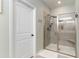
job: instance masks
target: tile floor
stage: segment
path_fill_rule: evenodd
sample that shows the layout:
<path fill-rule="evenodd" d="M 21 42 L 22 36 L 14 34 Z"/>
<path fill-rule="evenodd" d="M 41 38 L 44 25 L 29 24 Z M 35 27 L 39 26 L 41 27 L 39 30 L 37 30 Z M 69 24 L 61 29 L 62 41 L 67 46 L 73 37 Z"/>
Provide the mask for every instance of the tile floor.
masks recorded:
<path fill-rule="evenodd" d="M 75 58 L 70 56 L 65 55 L 55 52 L 47 50 L 42 50 L 37 54 L 36 58 Z"/>

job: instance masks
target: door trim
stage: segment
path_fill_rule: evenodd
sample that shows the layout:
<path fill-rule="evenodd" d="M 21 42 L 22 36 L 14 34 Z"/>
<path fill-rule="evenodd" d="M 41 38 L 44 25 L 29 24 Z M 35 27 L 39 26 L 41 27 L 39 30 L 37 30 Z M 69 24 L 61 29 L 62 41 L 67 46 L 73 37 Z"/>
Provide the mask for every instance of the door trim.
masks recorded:
<path fill-rule="evenodd" d="M 15 12 L 14 14 L 15 8 L 15 4 L 16 0 L 9 0 L 9 57 L 12 57 L 10 58 L 15 57 L 15 39 L 14 41 L 15 37 L 15 28 L 14 30 L 15 26 L 14 28 L 15 23 L 14 25 L 15 19 L 14 21 L 14 16 Z M 34 34 L 33 45 L 33 57 L 37 56 L 36 55 L 36 7 L 32 4 L 26 0 L 21 0 L 24 2 L 29 6 L 33 8 L 33 28 L 34 32 L 33 30 Z M 18 1 L 19 1 L 20 0 L 18 0 Z"/>

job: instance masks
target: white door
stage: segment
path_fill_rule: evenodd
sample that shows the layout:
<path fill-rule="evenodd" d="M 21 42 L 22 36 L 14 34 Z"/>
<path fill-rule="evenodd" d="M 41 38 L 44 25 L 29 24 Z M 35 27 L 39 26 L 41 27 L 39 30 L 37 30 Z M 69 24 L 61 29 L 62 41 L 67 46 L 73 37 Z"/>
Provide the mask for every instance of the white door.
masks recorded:
<path fill-rule="evenodd" d="M 16 6 L 15 13 L 16 17 L 15 15 L 15 29 L 16 27 L 15 34 L 15 57 L 20 57 L 18 58 L 27 57 L 32 57 L 33 55 L 33 42 L 34 38 L 33 35 L 34 37 L 33 32 L 34 32 L 33 28 L 34 30 L 33 25 L 33 8 L 26 4 L 27 3 L 21 2 L 16 2 Z"/>

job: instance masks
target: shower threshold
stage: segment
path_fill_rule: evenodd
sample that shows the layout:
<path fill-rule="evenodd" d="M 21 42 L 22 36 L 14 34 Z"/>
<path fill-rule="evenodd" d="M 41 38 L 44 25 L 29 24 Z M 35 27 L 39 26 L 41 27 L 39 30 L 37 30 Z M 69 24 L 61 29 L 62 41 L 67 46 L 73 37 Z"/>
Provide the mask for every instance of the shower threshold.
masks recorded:
<path fill-rule="evenodd" d="M 50 44 L 44 49 L 50 50 L 48 51 L 53 51 L 59 53 L 70 56 L 75 57 L 76 57 L 75 54 L 75 49 L 71 47 L 60 45 L 60 48 L 62 49 L 57 49 L 57 44 Z"/>

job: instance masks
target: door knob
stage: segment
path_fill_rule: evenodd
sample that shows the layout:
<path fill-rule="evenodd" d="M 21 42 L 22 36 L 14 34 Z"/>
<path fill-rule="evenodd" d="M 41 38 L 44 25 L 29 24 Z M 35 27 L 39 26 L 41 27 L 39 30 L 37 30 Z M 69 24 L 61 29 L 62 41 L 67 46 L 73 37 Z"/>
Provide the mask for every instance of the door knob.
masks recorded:
<path fill-rule="evenodd" d="M 31 34 L 31 36 L 34 36 L 34 34 Z"/>

